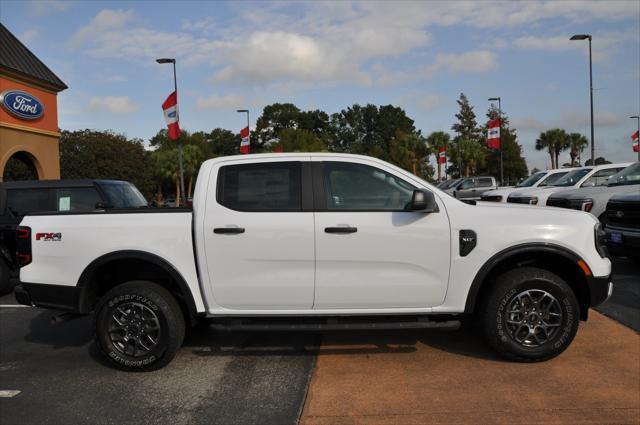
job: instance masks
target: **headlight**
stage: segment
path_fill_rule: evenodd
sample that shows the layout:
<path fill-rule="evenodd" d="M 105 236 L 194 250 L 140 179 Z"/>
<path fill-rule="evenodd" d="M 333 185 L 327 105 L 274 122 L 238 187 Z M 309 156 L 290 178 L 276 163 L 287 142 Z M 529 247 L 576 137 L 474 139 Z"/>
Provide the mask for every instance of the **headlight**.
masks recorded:
<path fill-rule="evenodd" d="M 594 228 L 594 233 L 595 247 L 599 254 L 603 258 L 607 258 L 609 255 L 606 245 L 606 234 L 602 227 L 602 223 L 597 223 Z"/>
<path fill-rule="evenodd" d="M 581 205 L 581 210 L 586 212 L 590 212 L 592 210 L 593 204 L 593 200 L 589 199 L 585 200 L 584 200 Z"/>

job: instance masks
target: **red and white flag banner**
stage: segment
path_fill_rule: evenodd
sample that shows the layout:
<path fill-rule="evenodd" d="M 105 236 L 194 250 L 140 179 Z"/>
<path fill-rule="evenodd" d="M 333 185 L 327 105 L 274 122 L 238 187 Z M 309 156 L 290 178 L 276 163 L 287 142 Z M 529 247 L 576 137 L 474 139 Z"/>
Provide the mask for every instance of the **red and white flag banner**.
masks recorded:
<path fill-rule="evenodd" d="M 633 133 L 631 137 L 633 145 L 633 151 L 636 152 L 640 152 L 640 132 L 638 131 L 637 131 Z"/>
<path fill-rule="evenodd" d="M 249 127 L 247 126 L 240 131 L 241 142 L 240 145 L 240 153 L 243 154 L 249 154 L 250 152 L 250 138 Z"/>
<path fill-rule="evenodd" d="M 487 125 L 488 130 L 487 131 L 487 147 L 491 149 L 501 149 L 500 130 L 500 119 L 496 119 L 494 120 L 490 120 Z"/>
<path fill-rule="evenodd" d="M 438 164 L 445 164 L 446 162 L 446 150 L 444 146 L 440 147 L 439 146 L 438 155 Z"/>
<path fill-rule="evenodd" d="M 168 135 L 169 139 L 173 140 L 177 140 L 180 135 L 179 121 L 177 99 L 177 91 L 173 91 L 167 98 L 162 105 L 162 107 L 168 128 Z"/>

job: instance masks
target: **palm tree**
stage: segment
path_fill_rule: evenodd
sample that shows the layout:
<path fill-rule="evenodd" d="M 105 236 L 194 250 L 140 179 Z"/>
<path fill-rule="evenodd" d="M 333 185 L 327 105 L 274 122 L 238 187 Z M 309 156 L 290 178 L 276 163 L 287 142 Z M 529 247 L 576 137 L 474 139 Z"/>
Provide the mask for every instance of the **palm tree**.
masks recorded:
<path fill-rule="evenodd" d="M 576 164 L 576 158 L 578 158 L 582 152 L 588 145 L 588 141 L 586 137 L 579 133 L 572 133 L 568 135 L 569 149 L 570 159 L 571 157 L 570 166 L 573 167 L 579 164 L 579 160 Z"/>
<path fill-rule="evenodd" d="M 461 139 L 456 142 L 456 148 L 459 152 L 459 160 L 461 164 L 461 168 L 464 169 L 465 177 L 468 177 L 471 173 L 475 172 L 478 167 L 483 166 L 486 160 L 487 153 L 486 149 L 477 142 L 466 139 Z M 460 175 L 462 178 L 462 170 L 460 170 Z"/>
<path fill-rule="evenodd" d="M 180 198 L 179 169 L 177 158 L 178 158 L 178 154 L 177 147 L 167 147 L 158 149 L 151 154 L 156 164 L 156 168 L 158 171 L 158 176 L 162 180 L 166 178 L 176 182 L 176 206 L 179 206 Z"/>
<path fill-rule="evenodd" d="M 446 148 L 449 143 L 451 138 L 449 134 L 441 131 L 436 132 L 432 132 L 427 138 L 427 145 L 432 152 L 436 155 L 438 181 L 442 180 L 441 179 L 441 164 L 438 156 L 439 148 L 444 147 Z"/>
<path fill-rule="evenodd" d="M 545 132 L 541 133 L 536 141 L 536 145 L 535 146 L 536 150 L 542 150 L 547 149 L 551 160 L 551 164 L 554 169 L 559 167 L 559 156 L 561 152 L 569 147 L 569 143 L 568 136 L 565 130 L 557 128 L 549 130 Z"/>
<path fill-rule="evenodd" d="M 205 154 L 199 146 L 192 144 L 188 144 L 183 147 L 183 159 L 184 173 L 188 180 L 187 199 L 191 197 L 194 176 L 196 176 L 202 163 L 205 159 Z"/>
<path fill-rule="evenodd" d="M 555 158 L 555 146 L 550 136 L 547 131 L 540 134 L 536 140 L 535 149 L 539 151 L 546 149 L 550 157 L 551 163 L 551 168 L 556 168 L 554 160 Z"/>

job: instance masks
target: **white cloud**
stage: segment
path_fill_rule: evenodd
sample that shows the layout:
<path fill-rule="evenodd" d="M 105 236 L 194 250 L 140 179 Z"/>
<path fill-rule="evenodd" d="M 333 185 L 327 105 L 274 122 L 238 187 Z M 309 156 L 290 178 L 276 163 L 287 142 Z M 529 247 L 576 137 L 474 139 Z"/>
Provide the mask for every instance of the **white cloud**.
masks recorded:
<path fill-rule="evenodd" d="M 214 95 L 204 98 L 198 98 L 196 101 L 196 105 L 199 110 L 218 109 L 231 109 L 244 107 L 246 104 L 245 98 L 242 96 L 234 94 L 228 94 L 226 95 L 218 96 Z"/>
<path fill-rule="evenodd" d="M 525 36 L 517 38 L 512 42 L 513 46 L 521 49 L 532 50 L 537 50 L 553 52 L 578 51 L 588 54 L 588 50 L 585 44 L 588 41 L 574 41 L 570 40 L 570 36 L 565 34 L 561 36 L 551 36 L 547 37 L 535 36 Z M 593 56 L 593 61 L 603 61 L 608 59 L 619 50 L 621 44 L 630 41 L 637 41 L 638 35 L 634 29 L 621 31 L 598 33 L 594 33 L 592 42 Z"/>
<path fill-rule="evenodd" d="M 67 47 L 74 48 L 80 47 L 88 43 L 101 41 L 95 37 L 100 37 L 108 33 L 113 30 L 118 30 L 123 28 L 127 23 L 133 19 L 133 9 L 125 10 L 119 10 L 103 9 L 85 26 L 76 31 L 72 36 L 67 43 Z"/>
<path fill-rule="evenodd" d="M 30 1 L 28 7 L 28 15 L 35 17 L 41 17 L 47 15 L 52 12 L 60 12 L 65 10 L 72 4 L 68 1 L 52 0 L 42 1 L 40 0 Z"/>
<path fill-rule="evenodd" d="M 392 72 L 380 72 L 371 64 L 392 60 L 408 53 L 425 54 L 433 42 L 429 30 L 436 26 L 458 26 L 486 29 L 533 26 L 546 19 L 563 19 L 570 22 L 613 21 L 627 19 L 639 10 L 637 2 L 627 1 L 594 2 L 590 1 L 498 2 L 456 1 L 410 2 L 311 2 L 298 4 L 293 14 L 291 4 L 279 2 L 262 4 L 259 8 L 242 3 L 236 6 L 237 15 L 219 23 L 209 15 L 183 21 L 180 30 L 159 30 L 137 24 L 132 10 L 104 9 L 68 40 L 67 47 L 82 47 L 85 53 L 96 58 L 110 58 L 149 63 L 159 55 L 170 55 L 186 65 L 210 66 L 214 82 L 248 82 L 260 85 L 291 83 L 356 83 L 366 86 L 373 84 L 388 85 L 414 77 L 398 67 Z M 486 72 L 497 68 L 497 59 L 492 50 L 510 45 L 533 49 L 570 49 L 563 35 L 549 38 L 522 37 L 514 42 L 500 39 L 492 45 L 461 54 L 444 52 L 437 55 L 433 64 L 423 72 L 428 75 L 438 72 Z M 602 47 L 606 38 L 599 37 Z"/>
<path fill-rule="evenodd" d="M 18 38 L 22 43 L 27 44 L 28 44 L 37 39 L 41 36 L 39 30 L 34 28 L 35 29 L 29 29 L 25 31 L 18 36 Z"/>
<path fill-rule="evenodd" d="M 139 110 L 139 105 L 133 102 L 126 96 L 108 96 L 104 97 L 92 97 L 87 106 L 87 110 L 91 112 L 107 112 L 116 115 L 125 115 Z"/>
<path fill-rule="evenodd" d="M 481 73 L 497 69 L 498 65 L 497 60 L 497 54 L 486 50 L 478 50 L 458 54 L 454 53 L 450 54 L 437 54 L 434 63 L 428 66 L 425 70 L 428 75 L 432 75 L 437 72 L 444 71 L 444 72 L 467 73 Z"/>

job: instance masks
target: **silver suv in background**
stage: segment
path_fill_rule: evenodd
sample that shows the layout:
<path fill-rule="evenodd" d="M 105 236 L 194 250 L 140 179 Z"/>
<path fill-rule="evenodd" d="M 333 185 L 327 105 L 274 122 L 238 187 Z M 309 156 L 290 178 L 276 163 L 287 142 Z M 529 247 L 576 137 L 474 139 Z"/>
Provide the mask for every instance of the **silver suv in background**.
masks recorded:
<path fill-rule="evenodd" d="M 472 177 L 464 178 L 455 184 L 444 190 L 446 192 L 458 199 L 474 200 L 474 199 L 478 200 L 481 198 L 482 194 L 488 191 L 497 189 L 498 187 L 495 177 L 485 176 L 479 176 L 477 177 Z"/>
<path fill-rule="evenodd" d="M 606 209 L 607 203 L 612 196 L 619 193 L 640 192 L 640 162 L 636 162 L 606 179 L 592 182 L 599 185 L 588 187 L 583 187 L 578 189 L 559 192 L 551 195 L 547 201 L 546 205 L 549 206 L 580 210 L 588 212 L 599 218 L 601 222 L 606 222 Z"/>

